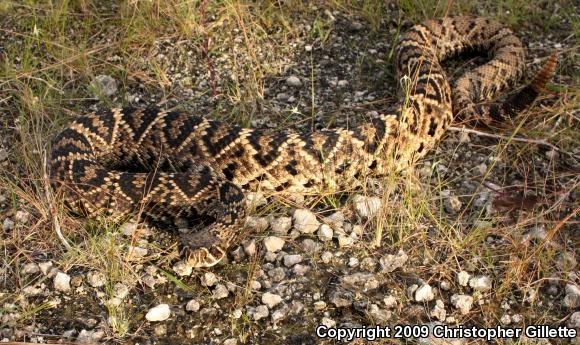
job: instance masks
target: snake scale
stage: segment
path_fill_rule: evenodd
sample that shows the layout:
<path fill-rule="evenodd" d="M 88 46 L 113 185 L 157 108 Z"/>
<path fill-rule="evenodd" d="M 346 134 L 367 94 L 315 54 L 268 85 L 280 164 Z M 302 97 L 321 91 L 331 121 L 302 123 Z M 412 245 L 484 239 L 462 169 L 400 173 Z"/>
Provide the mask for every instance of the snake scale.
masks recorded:
<path fill-rule="evenodd" d="M 340 185 L 350 177 L 373 173 L 381 174 L 388 169 L 404 169 L 426 154 L 438 141 L 455 116 L 478 118 L 484 122 L 514 116 L 531 104 L 555 69 L 556 59 L 554 53 L 530 84 L 502 102 L 490 102 L 522 77 L 525 67 L 525 51 L 519 39 L 508 29 L 496 22 L 483 18 L 461 16 L 430 20 L 414 26 L 401 36 L 395 51 L 395 66 L 397 78 L 408 82 L 399 90 L 400 99 L 391 112 L 380 115 L 353 128 L 338 128 L 307 133 L 277 132 L 240 127 L 177 111 L 166 111 L 157 107 L 112 109 L 101 113 L 92 113 L 77 117 L 56 136 L 51 155 L 49 173 L 53 186 L 63 193 L 66 201 L 89 217 L 101 215 L 119 219 L 140 211 L 155 219 L 166 217 L 198 217 L 215 220 L 198 231 L 192 230 L 181 235 L 181 244 L 189 265 L 208 268 L 221 260 L 229 247 L 248 234 L 243 225 L 246 215 L 244 191 L 258 188 L 290 193 L 301 192 L 315 192 L 328 185 Z M 461 52 L 472 49 L 489 51 L 493 57 L 486 63 L 464 73 L 451 86 L 440 62 Z"/>

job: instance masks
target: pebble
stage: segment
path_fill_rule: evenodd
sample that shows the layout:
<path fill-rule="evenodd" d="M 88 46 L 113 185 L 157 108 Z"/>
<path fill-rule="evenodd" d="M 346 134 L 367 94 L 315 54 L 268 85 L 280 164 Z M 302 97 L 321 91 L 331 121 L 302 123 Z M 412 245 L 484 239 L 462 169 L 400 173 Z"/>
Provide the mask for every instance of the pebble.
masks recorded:
<path fill-rule="evenodd" d="M 48 261 L 40 263 L 38 265 L 42 273 L 42 274 L 47 275 L 49 274 L 52 268 L 53 264 L 51 261 Z"/>
<path fill-rule="evenodd" d="M 116 80 L 112 77 L 108 75 L 97 75 L 91 83 L 91 85 L 95 90 L 95 97 L 103 96 L 107 97 L 111 97 L 116 93 L 118 88 Z"/>
<path fill-rule="evenodd" d="M 130 288 L 126 285 L 122 283 L 119 282 L 114 285 L 113 292 L 114 297 L 116 297 L 120 299 L 124 299 L 128 294 L 130 290 Z"/>
<path fill-rule="evenodd" d="M 464 315 L 468 314 L 473 304 L 474 299 L 472 296 L 460 294 L 455 294 L 451 296 L 451 302 L 454 307 L 460 310 L 461 314 Z"/>
<path fill-rule="evenodd" d="M 59 291 L 68 291 L 71 289 L 70 284 L 71 277 L 67 274 L 62 272 L 58 272 L 55 276 L 53 281 L 55 289 Z"/>
<path fill-rule="evenodd" d="M 387 295 L 383 300 L 384 305 L 385 303 L 385 307 L 391 309 L 396 307 L 397 305 L 397 300 L 394 296 L 390 295 Z"/>
<path fill-rule="evenodd" d="M 321 224 L 318 230 L 318 238 L 322 241 L 331 241 L 334 235 L 332 228 L 328 225 L 326 224 Z"/>
<path fill-rule="evenodd" d="M 270 221 L 270 226 L 273 232 L 274 232 L 281 235 L 286 235 L 289 231 L 292 225 L 292 218 L 290 217 L 277 217 L 279 218 L 275 218 Z"/>
<path fill-rule="evenodd" d="M 492 287 L 492 282 L 490 278 L 486 276 L 480 275 L 469 279 L 469 286 L 473 289 L 481 292 L 490 290 Z"/>
<path fill-rule="evenodd" d="M 571 271 L 575 269 L 577 265 L 577 261 L 574 254 L 570 252 L 562 252 L 557 255 L 555 261 L 556 265 L 560 270 L 565 271 Z"/>
<path fill-rule="evenodd" d="M 433 318 L 434 317 L 443 322 L 446 318 L 446 312 L 444 303 L 442 300 L 438 299 L 433 309 L 431 310 L 430 314 Z"/>
<path fill-rule="evenodd" d="M 150 309 L 149 310 L 145 316 L 148 321 L 153 322 L 159 321 L 163 321 L 169 318 L 171 314 L 170 308 L 168 304 L 160 304 Z"/>
<path fill-rule="evenodd" d="M 193 271 L 193 267 L 183 260 L 180 260 L 174 264 L 172 268 L 174 272 L 180 276 L 187 276 L 191 275 Z"/>
<path fill-rule="evenodd" d="M 237 339 L 235 338 L 230 338 L 226 339 L 223 343 L 225 345 L 237 345 L 238 343 Z"/>
<path fill-rule="evenodd" d="M 380 262 L 382 273 L 389 273 L 394 271 L 399 268 L 403 267 L 406 262 L 407 262 L 408 258 L 407 254 L 401 249 L 400 249 L 396 255 L 390 254 L 384 256 L 379 259 L 379 264 Z"/>
<path fill-rule="evenodd" d="M 201 278 L 201 284 L 204 286 L 210 287 L 215 285 L 218 281 L 218 277 L 212 272 L 205 272 Z"/>
<path fill-rule="evenodd" d="M 15 224 L 14 221 L 9 218 L 5 218 L 2 225 L 2 229 L 5 231 L 8 231 L 13 229 Z"/>
<path fill-rule="evenodd" d="M 470 275 L 468 272 L 464 271 L 460 271 L 457 275 L 457 281 L 460 286 L 467 286 L 469 282 L 470 276 Z"/>
<path fill-rule="evenodd" d="M 376 215 L 376 214 L 380 209 L 382 202 L 380 198 L 375 196 L 369 197 L 363 195 L 357 194 L 353 198 L 354 207 L 358 215 L 363 218 L 370 218 Z"/>
<path fill-rule="evenodd" d="M 131 221 L 124 223 L 120 228 L 120 232 L 124 235 L 130 237 L 128 236 L 132 236 L 136 231 L 138 227 L 137 223 Z"/>
<path fill-rule="evenodd" d="M 319 311 L 325 309 L 327 305 L 326 302 L 322 301 L 318 301 L 314 303 L 314 308 Z"/>
<path fill-rule="evenodd" d="M 309 238 L 305 238 L 301 243 L 301 249 L 307 254 L 312 254 L 316 253 L 320 251 L 320 244 L 313 240 Z"/>
<path fill-rule="evenodd" d="M 298 254 L 291 255 L 287 254 L 288 255 L 284 255 L 284 265 L 287 267 L 291 267 L 296 264 L 301 262 L 303 260 L 302 255 Z"/>
<path fill-rule="evenodd" d="M 570 283 L 565 285 L 565 292 L 566 294 L 562 302 L 562 305 L 566 308 L 570 309 L 574 309 L 580 306 L 580 288 L 574 284 Z"/>
<path fill-rule="evenodd" d="M 18 223 L 25 224 L 29 222 L 30 218 L 30 213 L 27 212 L 22 210 L 18 210 L 15 215 L 14 218 Z"/>
<path fill-rule="evenodd" d="M 287 101 L 290 97 L 289 95 L 283 92 L 276 94 L 276 100 L 283 102 Z"/>
<path fill-rule="evenodd" d="M 375 270 L 377 263 L 374 259 L 370 257 L 365 257 L 360 264 L 360 266 L 361 268 L 370 272 L 372 272 Z"/>
<path fill-rule="evenodd" d="M 440 288 L 444 291 L 449 291 L 451 289 L 451 285 L 449 281 L 445 280 L 444 280 L 440 282 Z"/>
<path fill-rule="evenodd" d="M 572 314 L 568 320 L 568 327 L 573 328 L 580 329 L 580 311 L 577 311 Z"/>
<path fill-rule="evenodd" d="M 92 271 L 87 273 L 87 281 L 89 285 L 95 288 L 101 287 L 105 285 L 106 281 L 106 277 L 104 273 L 95 271 Z"/>
<path fill-rule="evenodd" d="M 84 329 L 82 329 L 79 333 L 78 337 L 77 335 L 76 343 L 83 344 L 94 344 L 99 342 L 105 335 L 104 331 L 100 330 L 88 331 Z"/>
<path fill-rule="evenodd" d="M 250 257 L 254 256 L 256 253 L 256 244 L 254 239 L 250 239 L 252 240 L 246 241 L 243 244 L 243 246 L 244 252 Z"/>
<path fill-rule="evenodd" d="M 339 308 L 344 307 L 348 307 L 352 305 L 352 295 L 349 293 L 345 291 L 337 291 L 332 294 L 332 295 L 330 299 L 330 302 L 334 304 L 335 306 Z"/>
<path fill-rule="evenodd" d="M 128 246 L 127 251 L 127 259 L 131 261 L 137 261 L 143 258 L 147 255 L 148 251 L 146 248 L 144 248 L 136 246 Z"/>
<path fill-rule="evenodd" d="M 21 271 L 24 274 L 35 274 L 40 272 L 40 268 L 37 263 L 31 262 L 24 265 Z"/>
<path fill-rule="evenodd" d="M 304 234 L 310 234 L 315 232 L 319 228 L 320 224 L 315 215 L 311 211 L 304 209 L 296 209 L 293 214 L 293 218 L 294 226 L 298 231 Z"/>
<path fill-rule="evenodd" d="M 357 272 L 353 274 L 344 276 L 340 278 L 341 286 L 345 288 L 357 291 L 361 289 L 365 291 L 373 290 L 379 287 L 379 283 L 377 279 L 374 274 Z"/>
<path fill-rule="evenodd" d="M 512 319 L 510 315 L 509 314 L 505 314 L 500 318 L 500 322 L 504 325 L 508 325 L 512 323 Z"/>
<path fill-rule="evenodd" d="M 255 232 L 259 233 L 264 231 L 268 228 L 269 224 L 268 220 L 264 217 L 255 217 L 251 216 L 246 218 L 246 225 L 250 228 L 255 230 Z"/>
<path fill-rule="evenodd" d="M 351 257 L 350 259 L 349 257 L 348 265 L 349 267 L 354 268 L 358 266 L 359 266 L 359 259 L 355 257 Z"/>
<path fill-rule="evenodd" d="M 302 86 L 302 82 L 301 81 L 298 77 L 293 75 L 294 76 L 289 76 L 286 80 L 286 84 L 289 86 L 294 87 L 298 87 Z"/>
<path fill-rule="evenodd" d="M 253 313 L 253 318 L 255 321 L 268 317 L 269 313 L 269 310 L 267 306 L 265 305 L 261 305 L 257 307 L 256 307 Z"/>
<path fill-rule="evenodd" d="M 293 271 L 295 275 L 301 276 L 305 274 L 311 270 L 311 268 L 312 267 L 305 265 L 298 264 L 293 267 Z"/>
<path fill-rule="evenodd" d="M 229 294 L 229 292 L 226 286 L 222 284 L 218 284 L 215 288 L 212 294 L 212 297 L 216 299 L 221 299 L 226 298 Z"/>
<path fill-rule="evenodd" d="M 389 319 L 390 319 L 392 315 L 391 311 L 386 310 L 379 308 L 376 304 L 372 304 L 370 307 L 369 312 L 370 316 L 378 322 L 378 323 L 383 324 L 387 323 Z"/>
<path fill-rule="evenodd" d="M 285 240 L 279 237 L 275 236 L 269 236 L 265 238 L 263 242 L 265 247 L 268 252 L 272 252 L 274 253 L 280 251 L 283 247 L 285 243 Z"/>
<path fill-rule="evenodd" d="M 285 278 L 286 274 L 286 270 L 282 267 L 278 267 L 268 271 L 268 276 L 275 282 L 279 282 L 283 280 Z"/>
<path fill-rule="evenodd" d="M 338 237 L 338 241 L 339 247 L 349 247 L 353 245 L 354 243 L 354 238 L 353 238 L 350 236 L 343 235 L 339 235 Z"/>
<path fill-rule="evenodd" d="M 331 252 L 327 251 L 323 253 L 322 252 L 321 258 L 323 262 L 323 263 L 327 264 L 330 263 L 334 255 Z"/>
<path fill-rule="evenodd" d="M 340 80 L 337 82 L 337 86 L 343 88 L 347 86 L 348 86 L 349 82 L 346 80 Z"/>
<path fill-rule="evenodd" d="M 430 285 L 425 283 L 418 288 L 417 289 L 414 294 L 415 301 L 420 302 L 427 302 L 433 300 L 435 296 Z"/>
<path fill-rule="evenodd" d="M 267 292 L 263 294 L 261 299 L 262 303 L 266 305 L 270 309 L 271 309 L 282 302 L 282 298 L 280 295 Z"/>
<path fill-rule="evenodd" d="M 199 311 L 200 307 L 200 303 L 197 300 L 193 299 L 189 301 L 188 302 L 186 305 L 186 310 L 188 311 L 195 312 Z"/>

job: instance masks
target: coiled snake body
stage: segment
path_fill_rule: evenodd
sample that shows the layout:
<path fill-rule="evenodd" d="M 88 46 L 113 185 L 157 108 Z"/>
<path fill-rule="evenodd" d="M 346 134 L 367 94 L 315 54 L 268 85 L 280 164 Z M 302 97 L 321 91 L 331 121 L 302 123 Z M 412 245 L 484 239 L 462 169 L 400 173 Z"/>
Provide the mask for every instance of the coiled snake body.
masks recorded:
<path fill-rule="evenodd" d="M 498 120 L 517 114 L 533 101 L 553 71 L 556 61 L 554 55 L 531 83 L 514 96 L 497 103 L 480 103 L 493 98 L 522 77 L 525 66 L 525 52 L 519 39 L 508 29 L 488 19 L 469 17 L 453 17 L 427 21 L 413 27 L 401 36 L 396 51 L 395 67 L 398 77 L 409 81 L 392 113 L 383 114 L 354 128 L 340 128 L 309 133 L 277 133 L 234 126 L 181 112 L 165 111 L 154 107 L 113 109 L 99 114 L 90 114 L 78 117 L 55 138 L 50 163 L 50 176 L 55 187 L 63 191 L 67 201 L 90 216 L 105 214 L 118 219 L 141 209 L 148 215 L 158 218 L 163 216 L 206 215 L 216 220 L 199 231 L 182 234 L 181 241 L 190 264 L 199 267 L 212 266 L 224 256 L 228 247 L 246 235 L 242 229 L 246 213 L 243 191 L 257 187 L 287 192 L 314 192 L 326 185 L 338 185 L 356 175 L 408 167 L 428 152 L 440 138 L 456 114 L 478 118 L 483 121 Z M 494 56 L 489 62 L 465 73 L 451 86 L 440 64 L 447 57 L 471 48 L 489 50 Z"/>

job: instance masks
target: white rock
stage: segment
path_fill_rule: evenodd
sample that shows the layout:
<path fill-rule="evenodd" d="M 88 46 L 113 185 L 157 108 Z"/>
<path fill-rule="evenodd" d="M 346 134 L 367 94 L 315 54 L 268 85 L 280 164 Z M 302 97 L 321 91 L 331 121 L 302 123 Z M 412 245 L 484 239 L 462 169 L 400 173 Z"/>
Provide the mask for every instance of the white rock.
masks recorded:
<path fill-rule="evenodd" d="M 349 247 L 353 245 L 354 243 L 354 238 L 350 237 L 352 236 L 339 235 L 338 237 L 338 241 L 339 247 Z"/>
<path fill-rule="evenodd" d="M 296 209 L 293 214 L 293 218 L 294 226 L 298 231 L 304 234 L 310 234 L 315 232 L 319 228 L 320 224 L 315 215 L 310 211 L 306 209 Z"/>
<path fill-rule="evenodd" d="M 445 306 L 443 301 L 438 299 L 434 307 L 431 311 L 430 314 L 431 316 L 436 318 L 441 321 L 444 322 L 446 318 L 446 313 Z"/>
<path fill-rule="evenodd" d="M 389 254 L 384 256 L 379 259 L 379 262 L 384 273 L 389 273 L 401 267 L 405 264 L 408 259 L 407 255 L 402 249 L 395 255 Z"/>
<path fill-rule="evenodd" d="M 15 224 L 14 221 L 9 218 L 5 218 L 2 225 L 2 229 L 5 231 L 11 230 L 13 229 Z"/>
<path fill-rule="evenodd" d="M 322 241 L 328 241 L 332 240 L 334 234 L 332 228 L 326 224 L 321 224 L 318 230 L 318 238 Z"/>
<path fill-rule="evenodd" d="M 173 265 L 173 271 L 180 276 L 187 276 L 191 275 L 193 271 L 193 267 L 192 266 L 188 264 L 188 262 L 184 260 L 180 260 Z"/>
<path fill-rule="evenodd" d="M 359 259 L 355 257 L 350 257 L 352 258 L 349 258 L 348 266 L 354 268 L 354 267 L 358 267 L 360 262 L 359 263 Z"/>
<path fill-rule="evenodd" d="M 39 272 L 40 272 L 40 268 L 37 263 L 31 262 L 26 264 L 25 264 L 21 270 L 22 274 L 35 274 Z"/>
<path fill-rule="evenodd" d="M 421 285 L 415 292 L 415 300 L 418 302 L 427 302 L 433 300 L 435 296 L 430 285 L 425 283 L 425 284 Z"/>
<path fill-rule="evenodd" d="M 281 235 L 286 235 L 290 229 L 292 225 L 292 218 L 290 217 L 277 217 L 279 218 L 275 218 L 270 221 L 270 226 L 273 232 L 274 232 Z"/>
<path fill-rule="evenodd" d="M 104 286 L 106 282 L 106 277 L 104 273 L 95 271 L 92 271 L 87 274 L 87 281 L 89 285 L 96 288 Z"/>
<path fill-rule="evenodd" d="M 490 290 L 492 287 L 492 282 L 490 278 L 486 276 L 481 275 L 472 278 L 469 280 L 469 284 L 471 288 L 477 291 L 481 291 L 481 292 Z"/>
<path fill-rule="evenodd" d="M 254 239 L 250 239 L 252 240 L 246 241 L 243 244 L 244 252 L 250 257 L 254 256 L 256 252 L 256 244 Z"/>
<path fill-rule="evenodd" d="M 283 247 L 285 243 L 285 240 L 279 237 L 275 236 L 269 236 L 264 239 L 264 245 L 266 249 L 268 252 L 272 252 L 274 253 L 280 251 Z"/>
<path fill-rule="evenodd" d="M 218 281 L 218 277 L 212 272 L 206 272 L 201 278 L 201 283 L 202 285 L 210 287 L 215 285 Z"/>
<path fill-rule="evenodd" d="M 461 314 L 465 315 L 468 314 L 473 304 L 474 300 L 472 296 L 460 294 L 454 294 L 451 298 L 451 302 L 454 307 L 460 310 Z"/>
<path fill-rule="evenodd" d="M 170 308 L 168 304 L 160 304 L 150 309 L 149 310 L 145 316 L 148 321 L 153 322 L 159 321 L 163 321 L 169 318 L 171 314 Z"/>
<path fill-rule="evenodd" d="M 189 311 L 195 312 L 199 311 L 200 307 L 200 303 L 197 300 L 193 299 L 189 301 L 188 302 L 186 305 L 186 310 Z"/>
<path fill-rule="evenodd" d="M 445 291 L 449 291 L 451 289 L 451 285 L 449 281 L 445 280 L 444 280 L 440 282 L 440 288 Z"/>
<path fill-rule="evenodd" d="M 369 197 L 362 195 L 358 194 L 353 197 L 353 201 L 355 209 L 357 213 L 360 217 L 366 218 L 370 218 L 374 216 L 380 209 L 382 202 L 381 198 L 375 196 Z"/>
<path fill-rule="evenodd" d="M 268 220 L 264 217 L 255 217 L 251 216 L 246 218 L 246 226 L 255 230 L 255 232 L 259 233 L 264 231 L 268 228 L 269 224 Z"/>
<path fill-rule="evenodd" d="M 228 338 L 230 339 L 226 339 L 223 343 L 223 345 L 237 345 L 238 343 L 237 339 L 235 338 Z"/>
<path fill-rule="evenodd" d="M 565 290 L 566 294 L 562 302 L 563 306 L 569 309 L 574 309 L 580 306 L 580 288 L 574 284 L 570 283 L 566 285 Z"/>
<path fill-rule="evenodd" d="M 133 222 L 134 221 L 130 221 L 125 223 L 120 227 L 120 231 L 123 235 L 127 236 L 131 236 L 134 234 L 138 227 L 137 223 Z"/>
<path fill-rule="evenodd" d="M 288 255 L 284 255 L 284 264 L 286 267 L 290 267 L 296 264 L 301 262 L 303 260 L 302 255 L 298 254 L 291 255 L 287 254 Z"/>
<path fill-rule="evenodd" d="M 118 298 L 120 299 L 124 299 L 128 294 L 130 290 L 130 288 L 126 285 L 122 283 L 119 282 L 114 285 L 113 291 L 113 295 Z"/>
<path fill-rule="evenodd" d="M 61 291 L 68 291 L 71 289 L 70 284 L 71 277 L 67 274 L 62 272 L 58 272 L 55 276 L 53 280 L 55 289 Z"/>
<path fill-rule="evenodd" d="M 22 210 L 18 210 L 15 215 L 14 218 L 18 223 L 25 224 L 30 220 L 30 213 L 27 212 Z"/>
<path fill-rule="evenodd" d="M 261 299 L 263 304 L 264 304 L 270 308 L 270 309 L 279 304 L 283 301 L 280 295 L 274 294 L 267 292 L 263 294 Z"/>
<path fill-rule="evenodd" d="M 390 295 L 387 295 L 383 300 L 383 302 L 387 308 L 391 309 L 396 307 L 397 305 L 397 300 L 394 296 Z"/>
<path fill-rule="evenodd" d="M 127 251 L 127 259 L 131 261 L 137 261 L 144 258 L 147 255 L 148 251 L 146 248 L 135 246 L 128 246 Z"/>
<path fill-rule="evenodd" d="M 580 311 L 576 311 L 578 312 L 574 312 L 570 317 L 568 321 L 568 327 L 573 328 L 580 329 Z"/>
<path fill-rule="evenodd" d="M 500 322 L 504 325 L 508 325 L 512 323 L 512 319 L 510 315 L 509 314 L 505 314 L 500 318 Z"/>
<path fill-rule="evenodd" d="M 337 82 L 337 86 L 340 87 L 345 87 L 350 83 L 346 80 L 340 80 Z"/>
<path fill-rule="evenodd" d="M 212 294 L 212 297 L 216 299 L 221 299 L 226 298 L 229 294 L 229 292 L 226 286 L 222 284 L 218 284 L 214 290 Z"/>
<path fill-rule="evenodd" d="M 331 252 L 327 251 L 323 253 L 322 253 L 321 257 L 322 261 L 326 264 L 330 263 L 334 255 Z"/>
<path fill-rule="evenodd" d="M 457 196 L 453 195 L 450 190 L 445 190 L 441 192 L 441 195 L 444 199 L 444 206 L 446 211 L 451 214 L 454 214 L 460 211 L 462 206 L 462 203 Z"/>
<path fill-rule="evenodd" d="M 258 320 L 268 317 L 269 313 L 268 307 L 265 305 L 261 305 L 257 307 L 256 307 L 253 314 L 253 319 L 257 321 Z"/>
<path fill-rule="evenodd" d="M 327 305 L 326 302 L 322 301 L 318 301 L 314 303 L 314 308 L 319 311 L 325 309 Z"/>
<path fill-rule="evenodd" d="M 336 326 L 336 321 L 328 317 L 323 317 L 321 321 L 321 325 L 322 324 L 329 328 L 332 328 Z"/>
<path fill-rule="evenodd" d="M 470 276 L 470 275 L 468 272 L 464 271 L 460 271 L 457 275 L 457 281 L 460 286 L 467 286 L 469 282 Z"/>
<path fill-rule="evenodd" d="M 299 87 L 302 86 L 302 83 L 300 79 L 296 76 L 289 76 L 286 80 L 286 84 L 289 86 L 295 87 Z"/>
<path fill-rule="evenodd" d="M 112 77 L 108 75 L 100 75 L 95 77 L 95 79 L 91 82 L 91 86 L 95 89 L 95 96 L 104 95 L 102 96 L 110 97 L 114 95 L 117 91 L 117 81 Z"/>

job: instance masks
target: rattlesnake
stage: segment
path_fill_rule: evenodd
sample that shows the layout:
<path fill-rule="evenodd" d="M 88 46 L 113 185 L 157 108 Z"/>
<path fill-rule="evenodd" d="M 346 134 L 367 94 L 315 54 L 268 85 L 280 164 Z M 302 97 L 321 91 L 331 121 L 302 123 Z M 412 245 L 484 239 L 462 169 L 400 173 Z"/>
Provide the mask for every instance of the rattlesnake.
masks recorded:
<path fill-rule="evenodd" d="M 228 247 L 246 235 L 243 224 L 246 214 L 244 191 L 258 188 L 288 193 L 303 192 L 316 192 L 329 185 L 339 185 L 355 176 L 404 169 L 423 156 L 440 138 L 456 114 L 481 120 L 500 120 L 518 113 L 534 100 L 555 68 L 556 58 L 554 53 L 531 83 L 514 96 L 497 103 L 479 103 L 491 99 L 521 78 L 525 68 L 525 52 L 520 40 L 508 29 L 489 19 L 469 17 L 453 17 L 426 21 L 411 28 L 400 37 L 395 53 L 395 66 L 398 80 L 403 81 L 399 101 L 390 113 L 380 115 L 353 128 L 340 128 L 309 133 L 282 132 L 278 133 L 235 126 L 181 112 L 167 111 L 155 107 L 114 109 L 101 113 L 93 113 L 78 117 L 55 137 L 50 163 L 50 176 L 53 184 L 73 207 L 89 216 L 104 215 L 118 219 L 141 210 L 150 217 L 199 217 L 216 219 L 198 232 L 191 231 L 181 236 L 181 243 L 190 264 L 197 267 L 211 267 L 224 256 Z M 439 62 L 453 55 L 472 48 L 491 52 L 494 56 L 489 62 L 463 74 L 451 87 Z"/>

